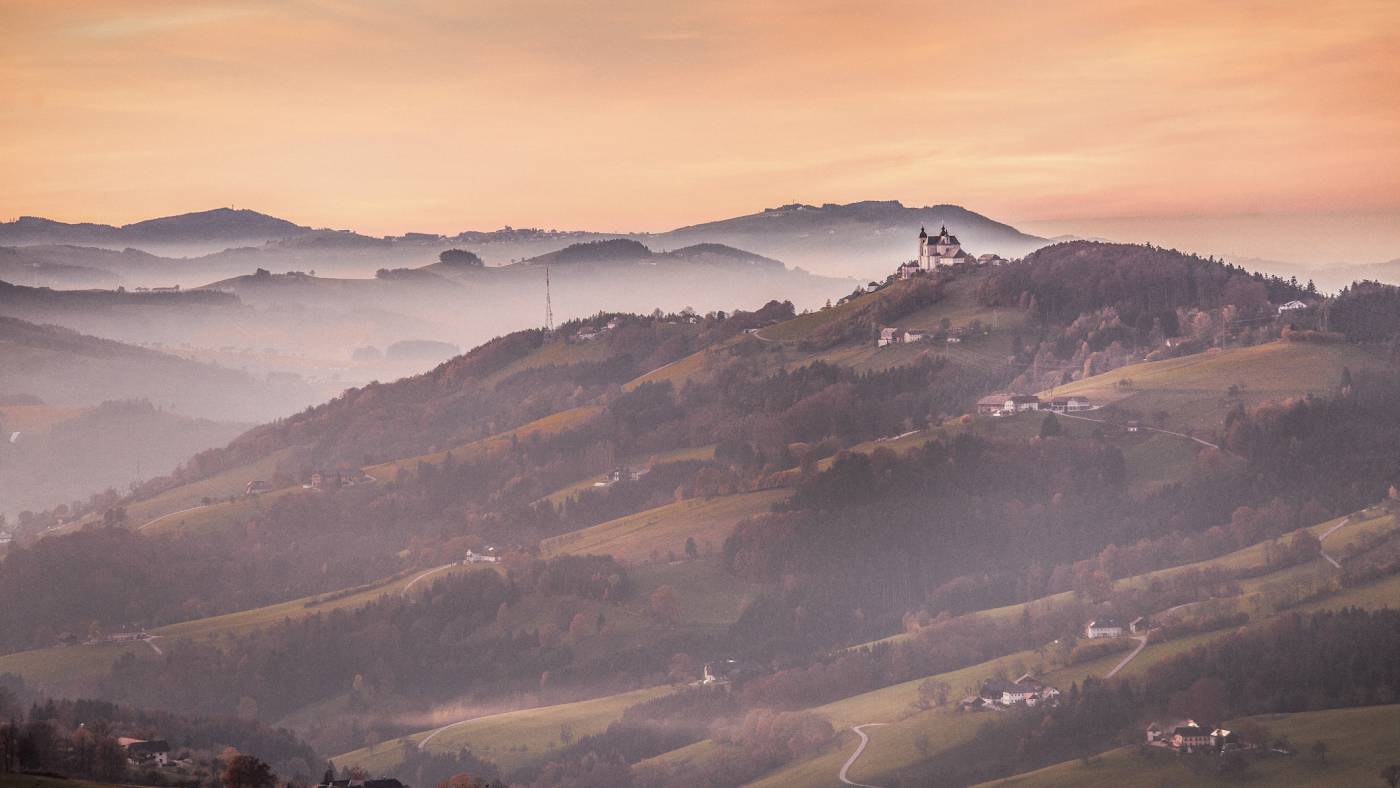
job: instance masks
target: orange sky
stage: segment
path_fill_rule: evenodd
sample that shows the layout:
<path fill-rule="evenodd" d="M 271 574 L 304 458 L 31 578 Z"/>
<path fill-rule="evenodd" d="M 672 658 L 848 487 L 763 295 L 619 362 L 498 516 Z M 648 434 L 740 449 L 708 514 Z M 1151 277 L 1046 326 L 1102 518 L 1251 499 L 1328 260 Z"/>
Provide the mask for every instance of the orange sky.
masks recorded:
<path fill-rule="evenodd" d="M 467 2 L 316 0 L 258 3 L 5 0 L 0 16 L 0 218 L 28 214 L 115 223 L 223 205 L 254 208 L 303 222 L 375 233 L 485 229 L 507 224 L 621 230 L 659 229 L 784 203 L 896 198 L 911 204 L 955 202 L 1003 220 L 1305 212 L 1400 213 L 1400 2 L 1373 2 L 823 2 L 501 1 Z"/>

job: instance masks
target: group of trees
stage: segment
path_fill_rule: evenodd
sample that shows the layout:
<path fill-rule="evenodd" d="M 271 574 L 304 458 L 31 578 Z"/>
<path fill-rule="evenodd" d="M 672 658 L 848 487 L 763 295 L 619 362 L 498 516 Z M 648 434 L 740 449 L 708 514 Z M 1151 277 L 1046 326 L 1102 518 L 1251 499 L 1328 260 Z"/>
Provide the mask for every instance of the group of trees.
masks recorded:
<path fill-rule="evenodd" d="M 1345 335 L 1349 340 L 1364 342 L 1392 342 L 1400 336 L 1400 287 L 1371 281 L 1356 283 L 1342 290 L 1329 306 L 1329 328 Z"/>
<path fill-rule="evenodd" d="M 305 784 L 317 759 L 311 748 L 288 731 L 229 716 L 202 717 L 181 715 L 93 700 L 44 698 L 28 688 L 16 677 L 0 674 L 0 775 L 17 771 L 44 772 L 111 782 L 138 780 L 144 784 L 221 779 L 225 785 L 246 788 L 270 788 L 275 783 L 273 771 Z M 126 750 L 116 740 L 121 736 L 144 739 L 161 739 L 169 743 L 172 756 L 188 762 L 180 779 L 129 764 Z"/>
<path fill-rule="evenodd" d="M 1126 326 L 1150 329 L 1155 320 L 1168 326 L 1167 336 L 1175 336 L 1177 308 L 1215 309 L 1234 305 L 1242 318 L 1272 311 L 1271 303 L 1315 297 L 1315 291 L 1280 278 L 1251 273 L 1233 265 L 1158 247 L 1087 241 L 1077 241 L 1044 247 L 1017 261 L 998 267 L 982 285 L 979 297 L 985 305 L 1027 307 L 1037 319 L 1056 324 L 1067 324 L 1084 314 L 1113 307 Z"/>

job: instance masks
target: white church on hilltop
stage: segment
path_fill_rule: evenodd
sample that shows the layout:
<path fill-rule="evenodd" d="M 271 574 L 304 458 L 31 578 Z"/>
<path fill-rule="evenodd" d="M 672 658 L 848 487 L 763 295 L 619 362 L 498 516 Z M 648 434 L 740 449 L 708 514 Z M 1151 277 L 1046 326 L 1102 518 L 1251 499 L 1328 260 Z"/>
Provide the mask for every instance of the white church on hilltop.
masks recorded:
<path fill-rule="evenodd" d="M 920 269 L 929 270 L 942 266 L 947 266 L 965 262 L 975 262 L 975 258 L 961 248 L 960 242 L 943 225 L 937 235 L 931 237 L 922 227 L 919 236 L 919 247 L 918 264 Z"/>

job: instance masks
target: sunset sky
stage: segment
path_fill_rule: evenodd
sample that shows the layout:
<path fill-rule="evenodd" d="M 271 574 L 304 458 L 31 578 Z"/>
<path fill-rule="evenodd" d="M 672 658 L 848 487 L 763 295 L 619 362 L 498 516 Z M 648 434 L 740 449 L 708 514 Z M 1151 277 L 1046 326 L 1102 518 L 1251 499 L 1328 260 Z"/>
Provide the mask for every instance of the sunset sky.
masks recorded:
<path fill-rule="evenodd" d="M 116 223 L 224 205 L 250 207 L 306 223 L 375 232 L 483 230 L 507 224 L 618 230 L 662 229 L 787 203 L 899 198 L 907 204 L 958 203 L 1002 220 L 1047 226 L 1098 217 L 1192 217 L 1249 214 L 1400 214 L 1400 4 L 1394 2 L 779 2 L 384 2 L 341 0 L 238 3 L 7 0 L 0 9 L 0 218 L 28 214 Z"/>

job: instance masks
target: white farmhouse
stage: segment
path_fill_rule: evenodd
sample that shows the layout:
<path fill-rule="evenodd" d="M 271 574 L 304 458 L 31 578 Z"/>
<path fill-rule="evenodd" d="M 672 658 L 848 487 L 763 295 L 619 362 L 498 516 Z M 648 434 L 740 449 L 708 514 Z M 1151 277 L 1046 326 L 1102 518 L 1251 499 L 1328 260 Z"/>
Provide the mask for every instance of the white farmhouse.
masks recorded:
<path fill-rule="evenodd" d="M 1003 409 L 1008 412 L 1013 412 L 1035 411 L 1040 408 L 1040 401 L 1038 397 L 1034 395 L 1012 395 L 1005 400 Z"/>
<path fill-rule="evenodd" d="M 1085 628 L 1086 637 L 1093 639 L 1122 637 L 1125 628 L 1113 618 L 1099 618 L 1088 623 Z"/>

